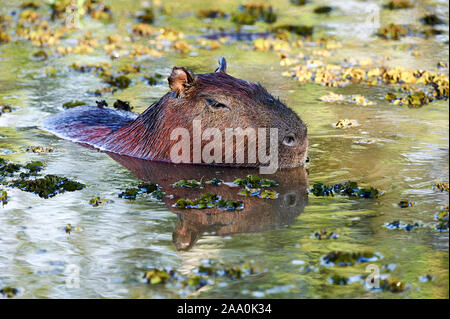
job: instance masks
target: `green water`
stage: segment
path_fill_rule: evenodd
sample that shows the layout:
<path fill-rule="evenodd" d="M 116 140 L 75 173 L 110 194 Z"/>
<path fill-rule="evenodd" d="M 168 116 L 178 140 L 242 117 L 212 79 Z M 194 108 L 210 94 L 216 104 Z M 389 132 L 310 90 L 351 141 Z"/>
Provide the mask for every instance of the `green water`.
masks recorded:
<path fill-rule="evenodd" d="M 384 225 L 395 220 L 432 225 L 441 206 L 448 205 L 448 193 L 435 190 L 431 186 L 439 181 L 449 181 L 449 115 L 448 101 L 437 101 L 418 109 L 392 105 L 382 98 L 389 89 L 383 86 L 367 87 L 357 84 L 335 89 L 313 84 L 302 84 L 280 74 L 288 68 L 280 66 L 276 52 L 254 52 L 251 43 L 234 42 L 215 50 L 196 48 L 193 56 L 170 52 L 164 57 L 139 61 L 145 68 L 128 89 L 101 97 L 111 105 L 116 99 L 129 100 L 139 113 L 169 90 L 165 81 L 155 86 L 149 86 L 138 78 L 157 72 L 167 77 L 173 65 L 187 66 L 198 73 L 213 72 L 218 56 L 226 56 L 228 63 L 228 74 L 260 83 L 294 109 L 308 125 L 310 161 L 306 178 L 300 170 L 278 176 L 281 185 L 280 198 L 273 203 L 248 202 L 249 217 L 243 212 L 223 218 L 202 216 L 201 211 L 189 216 L 176 216 L 169 202 L 160 202 L 143 196 L 131 202 L 117 197 L 118 193 L 144 176 L 167 186 L 164 190 L 171 193 L 168 180 L 180 177 L 225 174 L 228 181 L 239 173 L 212 168 L 201 171 L 168 169 L 162 165 L 134 166 L 125 160 L 125 167 L 107 155 L 61 139 L 41 129 L 42 119 L 62 111 L 62 104 L 73 99 L 93 103 L 100 98 L 89 96 L 85 91 L 102 86 L 98 77 L 90 73 L 78 73 L 69 69 L 69 64 L 106 61 L 116 66 L 132 61 L 126 57 L 111 61 L 101 48 L 91 54 L 69 55 L 40 62 L 31 60 L 30 55 L 38 50 L 27 41 L 15 40 L 0 46 L 0 102 L 14 105 L 14 112 L 0 115 L 0 150 L 2 158 L 21 163 L 39 159 L 47 163 L 44 173 L 66 176 L 89 186 L 80 191 L 61 194 L 48 200 L 7 186 L 9 202 L 0 209 L 0 287 L 9 286 L 20 289 L 19 298 L 99 298 L 122 297 L 141 298 L 180 297 L 177 289 L 149 285 L 142 280 L 143 270 L 171 266 L 187 276 L 207 258 L 229 267 L 249 261 L 265 269 L 264 273 L 237 280 L 222 279 L 191 294 L 190 298 L 246 297 L 289 298 L 448 298 L 448 232 L 437 232 L 430 226 L 411 231 L 387 229 Z M 305 7 L 292 7 L 288 1 L 273 2 L 280 15 L 276 24 L 301 23 L 318 26 L 323 35 L 337 35 L 344 45 L 331 59 L 391 57 L 383 65 L 433 70 L 439 61 L 448 61 L 448 33 L 433 38 L 407 37 L 397 42 L 417 45 L 419 56 L 395 48 L 395 44 L 370 36 L 364 39 L 354 38 L 354 26 L 365 21 L 359 14 L 362 1 L 333 1 L 331 5 L 341 8 L 328 17 L 314 15 L 311 8 L 327 2 L 317 1 Z M 383 258 L 371 263 L 379 266 L 396 264 L 395 270 L 388 276 L 404 281 L 409 288 L 402 293 L 368 291 L 359 281 L 344 286 L 330 284 L 329 279 L 336 274 L 347 276 L 366 275 L 367 262 L 344 268 L 321 266 L 320 258 L 333 250 L 353 252 L 370 251 L 380 254 Z M 164 1 L 165 6 L 173 8 L 169 15 L 157 16 L 156 24 L 182 30 L 186 36 L 201 34 L 207 28 L 232 27 L 229 21 L 210 22 L 197 19 L 194 14 L 198 9 L 217 8 L 230 12 L 236 9 L 239 1 L 223 1 L 219 3 Z M 385 193 L 378 199 L 323 198 L 312 195 L 304 199 L 306 183 L 338 183 L 351 180 L 380 189 Z M 126 35 L 133 21 L 128 14 L 140 9 L 140 2 L 108 1 L 116 17 L 113 24 L 105 25 L 87 17 L 79 27 L 99 37 L 113 33 Z M 414 22 L 427 12 L 435 10 L 448 21 L 448 2 L 416 1 L 413 9 L 397 12 L 381 10 L 381 24 Z M 344 95 L 361 94 L 376 104 L 365 107 L 350 103 L 327 104 L 317 99 L 330 91 Z M 66 286 L 67 269 L 71 264 L 80 268 L 79 289 Z M 310 236 L 322 228 L 340 233 L 337 240 L 318 240 Z M 337 130 L 330 124 L 345 118 L 357 120 L 360 126 L 346 130 Z M 54 148 L 54 152 L 43 155 L 26 153 L 25 148 L 38 145 Z M 87 203 L 96 195 L 111 201 L 99 207 L 92 207 Z M 7 14 L 19 4 L 1 0 L 3 14 Z M 69 223 L 84 230 L 66 235 L 64 227 Z M 181 239 L 190 243 L 183 250 L 177 240 L 184 231 L 192 235 Z M 415 201 L 414 207 L 403 209 L 396 204 L 401 200 Z M 56 77 L 42 76 L 46 67 L 56 67 Z M 436 277 L 432 282 L 421 282 L 418 278 L 428 274 Z M 290 193 L 294 194 L 295 204 L 286 206 Z M 251 31 L 264 29 L 264 24 L 258 23 Z M 234 192 L 220 186 L 230 196 Z"/>

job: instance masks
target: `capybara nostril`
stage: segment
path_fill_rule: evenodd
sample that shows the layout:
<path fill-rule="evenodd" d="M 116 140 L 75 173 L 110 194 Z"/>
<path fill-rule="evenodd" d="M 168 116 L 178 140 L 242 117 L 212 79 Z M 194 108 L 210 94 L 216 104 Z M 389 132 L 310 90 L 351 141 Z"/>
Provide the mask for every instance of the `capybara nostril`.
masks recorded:
<path fill-rule="evenodd" d="M 293 146 L 296 144 L 296 140 L 294 136 L 292 135 L 288 135 L 284 137 L 283 142 L 284 145 L 292 147 Z"/>

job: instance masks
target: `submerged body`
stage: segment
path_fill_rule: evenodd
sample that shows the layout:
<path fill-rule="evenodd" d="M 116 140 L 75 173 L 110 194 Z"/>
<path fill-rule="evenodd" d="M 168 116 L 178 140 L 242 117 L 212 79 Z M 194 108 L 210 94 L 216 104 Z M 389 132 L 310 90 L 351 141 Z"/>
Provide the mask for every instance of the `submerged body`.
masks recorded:
<path fill-rule="evenodd" d="M 182 162 L 218 165 L 256 167 L 263 166 L 268 163 L 260 161 L 258 157 L 253 158 L 253 152 L 264 152 L 269 155 L 274 142 L 277 147 L 277 164 L 282 168 L 299 166 L 305 162 L 308 144 L 306 127 L 297 115 L 280 101 L 269 94 L 261 85 L 232 77 L 226 73 L 226 62 L 222 57 L 217 72 L 195 75 L 185 67 L 174 67 L 168 80 L 171 90 L 141 114 L 91 106 L 81 106 L 53 116 L 45 121 L 44 128 L 61 137 L 92 146 L 101 150 L 144 159 L 170 162 L 174 162 L 174 150 L 184 137 L 173 133 L 181 131 L 189 135 L 188 144 L 181 152 L 188 151 Z M 245 129 L 254 129 L 255 133 L 260 129 L 277 130 L 276 140 L 260 134 L 252 135 Z M 202 151 L 206 147 L 215 160 L 196 159 L 195 149 Z M 245 133 L 238 136 L 231 136 L 231 149 L 226 139 L 229 132 Z M 199 131 L 201 135 L 196 145 L 195 136 Z M 239 148 L 245 150 L 246 157 L 242 157 Z M 196 131 L 195 125 L 199 126 Z"/>

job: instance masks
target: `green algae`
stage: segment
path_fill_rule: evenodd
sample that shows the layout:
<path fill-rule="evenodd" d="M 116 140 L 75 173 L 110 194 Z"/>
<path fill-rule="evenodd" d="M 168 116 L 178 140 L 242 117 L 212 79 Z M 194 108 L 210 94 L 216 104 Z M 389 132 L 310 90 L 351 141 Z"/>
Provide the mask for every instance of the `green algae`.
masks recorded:
<path fill-rule="evenodd" d="M 131 79 L 124 75 L 120 75 L 118 76 L 108 76 L 104 78 L 104 81 L 108 84 L 114 87 L 116 87 L 120 89 L 124 89 L 128 88 L 131 83 Z"/>
<path fill-rule="evenodd" d="M 220 179 L 216 178 L 212 178 L 214 179 L 206 181 L 205 182 L 206 185 L 211 185 L 218 186 L 222 184 L 223 184 L 224 181 Z"/>
<path fill-rule="evenodd" d="M 267 188 L 278 186 L 278 184 L 276 181 L 261 177 L 262 176 L 254 175 L 248 175 L 244 178 L 238 178 L 233 181 L 233 184 L 243 187 L 256 188 L 260 187 Z"/>

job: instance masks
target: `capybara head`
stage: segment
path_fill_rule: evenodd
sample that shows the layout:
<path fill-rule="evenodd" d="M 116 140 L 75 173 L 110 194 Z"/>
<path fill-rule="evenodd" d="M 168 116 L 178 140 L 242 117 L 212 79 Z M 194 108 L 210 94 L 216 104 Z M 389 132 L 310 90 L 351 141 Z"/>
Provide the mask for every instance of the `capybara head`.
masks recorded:
<path fill-rule="evenodd" d="M 273 97 L 262 85 L 233 77 L 226 73 L 226 60 L 221 58 L 217 69 L 214 73 L 196 74 L 184 67 L 174 67 L 168 79 L 171 91 L 148 109 L 128 128 L 119 134 L 113 144 L 123 141 L 121 148 L 125 147 L 131 150 L 120 153 L 138 157 L 159 159 L 175 162 L 172 154 L 180 155 L 185 150 L 177 146 L 184 136 L 175 134 L 177 128 L 189 132 L 188 151 L 188 159 L 182 162 L 237 166 L 265 166 L 270 160 L 263 161 L 260 153 L 269 156 L 273 146 L 277 146 L 277 168 L 297 167 L 305 162 L 308 149 L 307 128 L 298 115 L 277 98 Z M 198 132 L 202 132 L 198 142 L 196 147 L 195 137 Z M 134 141 L 129 141 L 129 136 L 140 137 Z M 145 127 L 147 132 L 143 133 L 139 131 L 140 127 Z M 231 138 L 231 147 L 227 142 L 227 136 Z M 201 152 L 196 158 L 195 149 Z M 272 136 L 272 131 L 278 134 Z M 209 159 L 205 155 L 212 155 Z"/>

